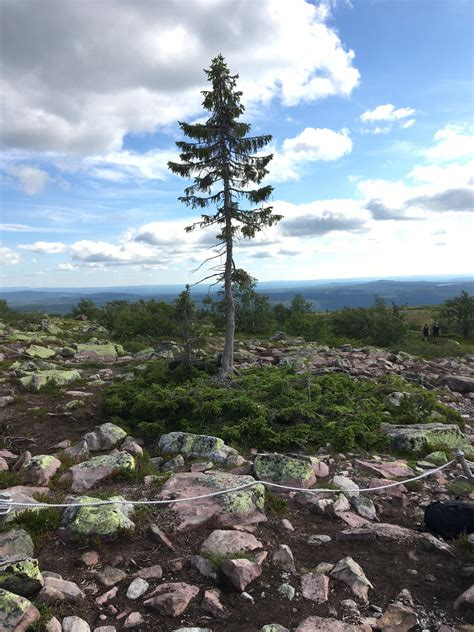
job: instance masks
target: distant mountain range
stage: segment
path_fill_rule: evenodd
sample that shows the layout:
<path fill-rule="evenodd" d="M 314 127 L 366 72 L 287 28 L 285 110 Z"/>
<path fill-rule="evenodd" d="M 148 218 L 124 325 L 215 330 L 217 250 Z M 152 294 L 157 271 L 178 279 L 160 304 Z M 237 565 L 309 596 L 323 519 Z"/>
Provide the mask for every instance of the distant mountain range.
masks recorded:
<path fill-rule="evenodd" d="M 440 304 L 464 290 L 474 295 L 474 276 L 461 277 L 435 277 L 437 278 L 410 277 L 379 280 L 356 279 L 307 281 L 279 281 L 259 283 L 257 288 L 260 293 L 268 295 L 271 304 L 282 303 L 288 305 L 296 293 L 301 293 L 307 301 L 311 301 L 314 311 L 337 310 L 346 306 L 357 307 L 365 307 L 373 304 L 375 296 L 382 296 L 390 305 L 392 301 L 398 305 L 431 305 Z M 23 311 L 36 311 L 63 314 L 69 312 L 83 297 L 91 300 L 99 306 L 114 300 L 127 300 L 131 302 L 154 299 L 170 302 L 183 290 L 183 285 L 158 285 L 103 288 L 11 288 L 0 290 L 0 299 L 6 300 L 11 307 Z M 193 298 L 198 305 L 208 293 L 207 286 L 199 286 L 192 289 Z"/>

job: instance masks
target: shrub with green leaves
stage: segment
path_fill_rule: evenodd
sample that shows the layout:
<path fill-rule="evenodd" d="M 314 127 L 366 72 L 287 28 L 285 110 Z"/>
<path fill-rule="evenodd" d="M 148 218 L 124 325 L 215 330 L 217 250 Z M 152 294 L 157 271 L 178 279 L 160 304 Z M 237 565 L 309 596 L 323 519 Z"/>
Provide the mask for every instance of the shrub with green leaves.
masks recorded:
<path fill-rule="evenodd" d="M 328 444 L 336 451 L 364 450 L 369 451 L 381 450 L 387 446 L 387 439 L 380 429 L 380 424 L 388 419 L 395 423 L 422 423 L 431 421 L 434 410 L 442 414 L 445 408 L 428 393 L 399 379 L 393 383 L 387 378 L 381 378 L 378 382 L 353 378 L 344 374 L 302 375 L 289 368 L 262 367 L 243 370 L 229 385 L 224 385 L 201 371 L 195 371 L 192 377 L 178 381 L 174 373 L 164 362 L 151 363 L 149 370 L 131 382 L 113 385 L 106 391 L 106 410 L 114 418 L 114 422 L 124 425 L 134 433 L 139 432 L 150 442 L 156 441 L 162 433 L 176 430 L 204 434 L 214 434 L 241 449 L 256 447 L 263 450 L 311 449 Z M 410 410 L 391 408 L 387 395 L 395 390 L 408 390 L 416 395 L 418 405 Z"/>

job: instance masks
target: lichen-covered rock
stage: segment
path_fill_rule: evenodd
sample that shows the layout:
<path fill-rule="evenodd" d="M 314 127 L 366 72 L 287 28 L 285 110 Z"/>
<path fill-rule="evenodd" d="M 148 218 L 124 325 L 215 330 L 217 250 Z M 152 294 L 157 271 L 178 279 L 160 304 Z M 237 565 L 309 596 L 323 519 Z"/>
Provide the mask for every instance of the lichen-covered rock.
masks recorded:
<path fill-rule="evenodd" d="M 0 588 L 27 597 L 36 594 L 42 588 L 44 581 L 42 576 L 36 559 L 19 554 L 20 555 L 11 555 L 0 559 Z"/>
<path fill-rule="evenodd" d="M 213 554 L 226 556 L 246 553 L 263 548 L 262 543 L 251 534 L 235 530 L 215 530 L 210 534 L 202 544 L 200 551 L 201 555 Z"/>
<path fill-rule="evenodd" d="M 60 534 L 65 540 L 80 538 L 97 537 L 106 539 L 115 537 L 122 532 L 134 530 L 135 526 L 130 517 L 133 513 L 133 506 L 120 496 L 114 496 L 108 500 L 118 501 L 113 504 L 97 506 L 86 506 L 89 503 L 101 501 L 96 498 L 84 496 L 73 501 L 85 506 L 77 507 L 71 507 L 65 510 Z"/>
<path fill-rule="evenodd" d="M 176 498 L 188 498 L 192 496 L 202 496 L 210 493 L 233 488 L 250 483 L 255 484 L 245 489 L 200 500 L 199 502 L 170 504 L 169 508 L 175 512 L 178 519 L 177 530 L 185 530 L 203 524 L 211 520 L 219 527 L 228 527 L 238 525 L 259 523 L 267 519 L 263 512 L 265 497 L 264 485 L 257 483 L 251 476 L 240 476 L 220 471 L 199 473 L 180 473 L 173 476 L 166 482 L 160 494 L 161 499 Z"/>
<path fill-rule="evenodd" d="M 415 454 L 425 452 L 429 444 L 432 439 L 436 440 L 444 437 L 449 441 L 460 441 L 464 440 L 464 436 L 457 425 L 451 424 L 435 423 L 403 425 L 399 425 L 384 423 L 381 426 L 382 431 L 387 435 L 390 441 L 391 448 L 398 451 Z"/>
<path fill-rule="evenodd" d="M 18 595 L 2 589 L 0 589 L 0 629 L 3 632 L 26 632 L 31 625 L 40 619 L 40 613 L 36 607 L 27 599 Z"/>
<path fill-rule="evenodd" d="M 109 422 L 96 427 L 90 432 L 84 435 L 83 440 L 85 440 L 90 451 L 104 451 L 112 449 L 122 441 L 123 441 L 127 434 L 121 427 Z"/>
<path fill-rule="evenodd" d="M 162 435 L 159 442 L 159 447 L 163 454 L 170 454 L 174 455 L 181 454 L 188 458 L 199 458 L 203 457 L 220 464 L 233 467 L 241 465 L 244 460 L 235 449 L 226 446 L 223 440 L 217 437 L 206 435 L 199 435 L 182 432 L 173 432 Z"/>
<path fill-rule="evenodd" d="M 445 453 L 441 451 L 436 451 L 429 454 L 425 457 L 425 461 L 426 461 L 434 465 L 439 466 L 443 465 L 448 462 L 448 460 Z"/>
<path fill-rule="evenodd" d="M 262 480 L 295 487 L 308 488 L 315 484 L 316 478 L 311 463 L 298 459 L 275 453 L 276 454 L 267 454 L 257 455 L 254 464 L 255 477 Z"/>
<path fill-rule="evenodd" d="M 76 370 L 65 370 L 49 369 L 47 370 L 40 371 L 20 377 L 20 382 L 25 388 L 37 391 L 50 383 L 61 386 L 80 380 L 81 378 L 80 372 Z"/>
<path fill-rule="evenodd" d="M 49 359 L 55 356 L 56 352 L 49 348 L 36 345 L 32 345 L 27 349 L 25 351 L 25 355 L 34 358 L 39 358 L 45 360 Z"/>
<path fill-rule="evenodd" d="M 22 471 L 25 482 L 36 485 L 49 485 L 50 480 L 61 466 L 61 462 L 55 457 L 51 455 L 36 455 L 26 461 L 23 466 Z"/>
<path fill-rule="evenodd" d="M 19 528 L 15 528 L 8 531 L 0 533 L 0 559 L 13 555 L 24 555 L 31 558 L 34 554 L 34 545 L 30 535 L 24 530 Z"/>
<path fill-rule="evenodd" d="M 92 487 L 98 482 L 103 480 L 114 474 L 133 471 L 136 465 L 134 457 L 126 452 L 119 452 L 115 454 L 100 455 L 73 466 L 61 477 L 60 482 L 71 482 L 71 489 L 76 492 L 82 492 L 86 491 Z"/>
<path fill-rule="evenodd" d="M 100 344 L 78 344 L 76 357 L 80 359 L 86 359 L 106 361 L 116 361 L 118 354 L 117 347 L 118 346 L 112 343 Z"/>

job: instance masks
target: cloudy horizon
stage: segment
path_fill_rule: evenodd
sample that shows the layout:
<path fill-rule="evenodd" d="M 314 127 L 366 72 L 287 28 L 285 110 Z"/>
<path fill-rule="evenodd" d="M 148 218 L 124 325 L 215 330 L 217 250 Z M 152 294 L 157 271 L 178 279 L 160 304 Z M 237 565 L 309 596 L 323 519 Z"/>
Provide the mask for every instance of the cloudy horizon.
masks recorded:
<path fill-rule="evenodd" d="M 472 235 L 474 224 L 474 143 L 472 75 L 472 3 L 466 0 L 451 3 L 348 1 L 270 0 L 186 0 L 186 12 L 177 0 L 103 0 L 96 2 L 0 0 L 3 110 L 1 132 L 2 286 L 68 287 L 195 283 L 199 277 L 191 272 L 212 253 L 216 231 L 183 231 L 200 217 L 177 201 L 187 183 L 167 170 L 167 162 L 176 158 L 175 141 L 181 138 L 177 120 L 195 121 L 203 117 L 201 89 L 207 89 L 204 72 L 213 57 L 222 52 L 232 72 L 238 73 L 246 110 L 243 119 L 251 123 L 253 134 L 272 134 L 269 181 L 274 188 L 271 204 L 284 220 L 253 238 L 236 242 L 236 263 L 261 281 L 429 275 L 472 275 Z"/>

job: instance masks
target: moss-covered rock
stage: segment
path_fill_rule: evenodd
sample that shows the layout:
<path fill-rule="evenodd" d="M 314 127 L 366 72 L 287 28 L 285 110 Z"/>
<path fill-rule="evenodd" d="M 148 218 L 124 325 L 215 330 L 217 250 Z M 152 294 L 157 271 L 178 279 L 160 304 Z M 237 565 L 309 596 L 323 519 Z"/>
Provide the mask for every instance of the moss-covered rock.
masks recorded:
<path fill-rule="evenodd" d="M 40 371 L 20 378 L 20 381 L 25 388 L 35 390 L 37 391 L 49 384 L 54 384 L 58 386 L 63 386 L 79 380 L 82 378 L 78 370 L 65 370 L 49 369 L 51 370 Z"/>
<path fill-rule="evenodd" d="M 87 503 L 100 502 L 100 499 L 87 496 L 72 500 L 85 506 L 77 507 L 69 507 L 64 513 L 62 526 L 60 533 L 65 540 L 97 537 L 106 539 L 115 537 L 125 531 L 132 531 L 136 528 L 130 517 L 133 512 L 133 506 L 121 496 L 113 496 L 109 500 L 117 503 L 98 506 L 87 506 Z"/>
<path fill-rule="evenodd" d="M 24 596 L 30 596 L 39 592 L 44 584 L 43 578 L 39 569 L 38 562 L 36 559 L 19 554 L 4 557 L 0 561 L 0 588 Z"/>
<path fill-rule="evenodd" d="M 254 467 L 255 474 L 258 479 L 285 485 L 307 488 L 312 486 L 317 481 L 311 463 L 298 459 L 275 453 L 258 455 L 255 460 Z"/>
<path fill-rule="evenodd" d="M 81 359 L 86 359 L 108 361 L 113 361 L 117 359 L 118 354 L 117 345 L 109 342 L 104 344 L 77 344 L 77 357 Z"/>
<path fill-rule="evenodd" d="M 11 555 L 25 555 L 31 558 L 34 554 L 34 544 L 29 534 L 23 529 L 16 528 L 0 533 L 0 560 Z"/>
<path fill-rule="evenodd" d="M 178 530 L 185 530 L 205 523 L 212 520 L 216 525 L 224 527 L 261 522 L 267 520 L 263 512 L 265 500 L 265 487 L 261 484 L 255 484 L 248 488 L 203 499 L 196 503 L 184 503 L 170 504 L 170 508 L 178 515 Z M 255 479 L 250 476 L 241 476 L 219 471 L 200 473 L 184 473 L 176 474 L 168 480 L 161 491 L 160 498 L 187 498 L 195 496 L 203 496 L 215 492 L 231 489 L 250 483 L 255 483 Z"/>
<path fill-rule="evenodd" d="M 135 471 L 136 463 L 134 457 L 128 453 L 123 451 L 117 453 L 97 456 L 71 467 L 64 475 L 61 479 L 62 482 L 71 482 L 71 487 L 74 492 L 82 492 L 89 489 L 97 483 L 115 474 Z"/>
<path fill-rule="evenodd" d="M 435 451 L 430 453 L 425 457 L 425 461 L 434 465 L 439 466 L 443 465 L 448 462 L 448 460 L 446 454 L 442 451 Z"/>
<path fill-rule="evenodd" d="M 52 349 L 44 347 L 37 345 L 32 345 L 25 351 L 25 355 L 34 358 L 39 358 L 45 360 L 49 359 L 55 356 L 56 352 Z"/>
<path fill-rule="evenodd" d="M 398 451 L 410 454 L 421 454 L 430 449 L 436 450 L 435 444 L 444 445 L 455 447 L 461 443 L 468 443 L 458 426 L 453 424 L 434 423 L 422 424 L 399 425 L 384 423 L 381 426 L 382 431 L 387 435 L 390 441 L 391 448 Z"/>
<path fill-rule="evenodd" d="M 225 444 L 223 440 L 217 437 L 208 435 L 200 435 L 183 432 L 172 432 L 161 436 L 159 446 L 163 454 L 181 454 L 189 458 L 205 458 L 217 463 L 230 466 L 237 466 L 241 464 L 243 460 L 235 449 L 231 448 Z"/>
<path fill-rule="evenodd" d="M 61 466 L 61 462 L 55 457 L 51 455 L 36 455 L 26 461 L 22 469 L 22 473 L 24 477 L 25 482 L 37 485 L 48 485 L 52 477 Z"/>
<path fill-rule="evenodd" d="M 18 595 L 2 589 L 0 589 L 0 629 L 3 632 L 26 632 L 30 625 L 36 622 L 40 619 L 40 613 L 36 607 L 27 599 Z"/>
<path fill-rule="evenodd" d="M 97 426 L 90 432 L 85 434 L 83 438 L 86 443 L 90 451 L 99 451 L 110 450 L 124 440 L 127 434 L 123 429 L 116 425 L 109 422 L 98 426 Z"/>

